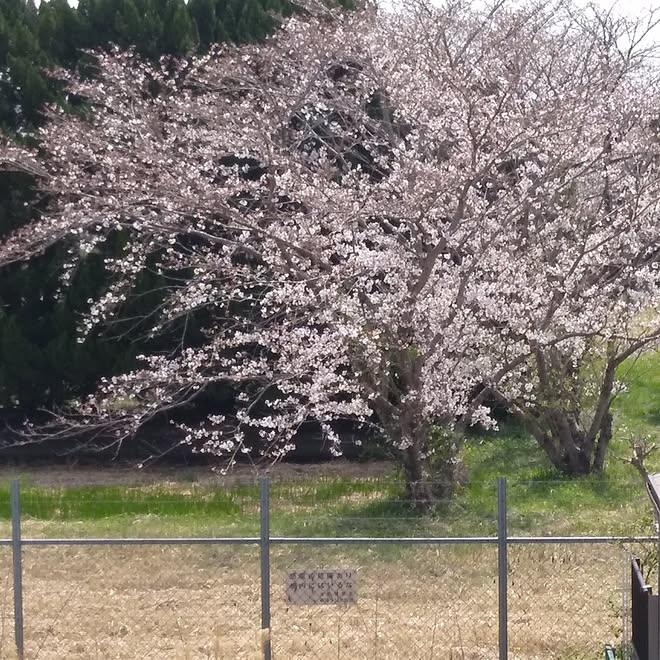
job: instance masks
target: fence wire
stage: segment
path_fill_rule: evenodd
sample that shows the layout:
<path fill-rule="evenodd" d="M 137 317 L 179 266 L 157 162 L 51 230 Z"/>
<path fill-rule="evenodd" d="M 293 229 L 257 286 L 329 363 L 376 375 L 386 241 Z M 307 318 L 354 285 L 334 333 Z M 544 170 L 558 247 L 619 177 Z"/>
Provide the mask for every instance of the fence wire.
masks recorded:
<path fill-rule="evenodd" d="M 254 658 L 259 640 L 259 557 L 255 547 L 232 548 L 176 545 L 161 547 L 84 546 L 64 547 L 28 547 L 24 549 L 25 656 L 49 660 L 95 658 L 149 659 L 172 658 Z"/>
<path fill-rule="evenodd" d="M 271 554 L 273 658 L 378 658 L 395 660 L 401 658 L 496 658 L 497 638 L 497 593 L 496 582 L 497 556 L 495 547 L 482 545 L 433 547 L 390 545 L 351 547 L 324 544 L 307 547 L 277 547 Z M 319 603 L 311 596 L 291 602 L 286 593 L 287 576 L 306 571 L 351 571 L 355 580 L 355 602 L 327 605 Z"/>
<path fill-rule="evenodd" d="M 589 660 L 602 657 L 605 643 L 620 646 L 622 641 L 623 589 L 631 586 L 622 582 L 623 564 L 629 565 L 629 555 L 617 544 L 559 544 L 525 545 L 513 545 L 509 549 L 508 600 L 508 625 L 511 656 L 522 660 L 539 660 L 560 659 Z"/>
<path fill-rule="evenodd" d="M 237 494 L 191 489 L 191 494 L 164 493 L 144 504 L 134 492 L 115 500 L 88 495 L 83 502 L 64 492 L 55 502 L 35 490 L 24 498 L 22 562 L 25 659 L 149 658 L 156 659 L 262 659 L 281 660 L 310 658 L 495 660 L 499 655 L 497 500 L 494 482 L 466 486 L 431 515 L 417 514 L 394 487 L 373 482 L 356 494 L 347 483 L 319 485 L 274 484 L 270 491 L 268 544 L 259 548 L 259 491 L 249 484 Z M 509 537 L 506 564 L 508 655 L 512 660 L 594 660 L 602 658 L 605 644 L 612 644 L 626 660 L 629 656 L 628 603 L 630 556 L 638 556 L 646 567 L 658 565 L 656 542 L 525 542 L 519 537 L 545 531 L 559 535 L 572 531 L 546 505 L 535 511 L 535 502 L 570 496 L 570 482 L 511 483 L 508 492 Z M 12 549 L 0 544 L 0 658 L 16 658 L 13 611 Z M 317 595 L 290 597 L 291 575 L 316 574 L 322 580 L 350 574 L 355 593 L 335 603 L 322 603 Z M 85 529 L 84 515 L 89 515 L 96 533 L 112 543 L 154 536 L 151 545 L 90 545 L 90 539 L 70 538 L 76 545 L 32 545 L 29 540 L 77 537 L 76 530 Z M 270 630 L 262 630 L 261 572 L 265 550 L 270 563 Z M 611 534 L 638 534 L 646 530 L 634 522 L 606 530 Z M 576 512 L 574 524 L 589 533 L 599 525 Z M 185 515 L 191 499 L 198 527 L 191 531 Z M 189 539 L 160 539 L 163 529 Z M 0 531 L 8 542 L 11 526 L 0 520 Z M 636 507 L 643 502 L 636 491 L 630 502 Z M 658 576 L 647 573 L 647 581 L 656 585 Z M 620 496 L 613 492 L 613 506 L 619 506 Z M 211 540 L 197 545 L 194 536 Z"/>
<path fill-rule="evenodd" d="M 0 549 L 0 658 L 12 658 L 15 654 L 14 625 L 13 598 L 13 588 L 12 573 L 13 573 L 11 548 L 3 545 Z"/>

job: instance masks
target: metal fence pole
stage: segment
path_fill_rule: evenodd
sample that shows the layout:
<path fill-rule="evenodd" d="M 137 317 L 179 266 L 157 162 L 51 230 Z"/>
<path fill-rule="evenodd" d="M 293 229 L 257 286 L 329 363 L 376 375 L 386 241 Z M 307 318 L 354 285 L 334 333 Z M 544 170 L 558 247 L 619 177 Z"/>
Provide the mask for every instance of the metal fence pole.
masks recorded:
<path fill-rule="evenodd" d="M 14 616 L 15 641 L 18 660 L 24 660 L 23 615 L 22 564 L 21 531 L 20 508 L 20 487 L 18 478 L 11 481 L 10 494 L 10 501 L 12 521 L 12 542 L 13 576 Z"/>
<path fill-rule="evenodd" d="M 506 660 L 508 652 L 508 615 L 507 582 L 508 565 L 507 558 L 507 512 L 506 477 L 498 477 L 497 484 L 497 516 L 498 538 L 498 590 L 499 598 L 498 602 L 499 614 L 499 660 Z"/>
<path fill-rule="evenodd" d="M 271 656 L 270 627 L 270 540 L 269 517 L 269 480 L 267 476 L 260 479 L 260 548 L 261 570 L 261 623 L 264 660 L 270 660 Z"/>

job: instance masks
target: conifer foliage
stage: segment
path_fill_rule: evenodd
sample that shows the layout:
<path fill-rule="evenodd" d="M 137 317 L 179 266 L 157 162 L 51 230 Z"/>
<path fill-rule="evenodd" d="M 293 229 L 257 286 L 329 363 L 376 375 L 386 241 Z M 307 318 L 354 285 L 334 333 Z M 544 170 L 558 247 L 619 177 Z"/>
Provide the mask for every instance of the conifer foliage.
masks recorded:
<path fill-rule="evenodd" d="M 260 41 L 276 26 L 277 17 L 290 14 L 290 5 L 284 0 L 194 0 L 187 5 L 183 0 L 81 0 L 76 9 L 65 0 L 46 0 L 36 7 L 32 0 L 0 0 L 0 131 L 22 142 L 33 143 L 37 127 L 44 122 L 44 104 L 56 102 L 66 107 L 71 104 L 58 83 L 47 75 L 45 70 L 57 66 L 73 69 L 90 64 L 84 49 L 108 48 L 112 43 L 122 48 L 135 47 L 142 56 L 156 61 L 162 54 L 183 57 L 208 49 L 211 43 Z M 115 373 L 132 364 L 137 339 L 144 336 L 140 330 L 126 336 L 124 328 L 105 337 L 90 337 L 81 345 L 77 340 L 76 325 L 90 297 L 102 287 L 107 276 L 102 265 L 102 255 L 95 255 L 72 274 L 72 288 L 60 291 L 61 266 L 67 254 L 55 248 L 28 265 L 5 269 L 0 280 L 0 407 L 19 407 L 28 412 L 39 406 L 58 405 L 76 393 L 87 390 L 101 375 Z M 0 238 L 34 218 L 46 202 L 44 195 L 36 192 L 33 176 L 0 171 Z M 132 314 L 148 314 L 148 304 L 157 304 L 145 291 L 137 293 L 140 301 Z M 143 281 L 145 287 L 155 283 Z"/>

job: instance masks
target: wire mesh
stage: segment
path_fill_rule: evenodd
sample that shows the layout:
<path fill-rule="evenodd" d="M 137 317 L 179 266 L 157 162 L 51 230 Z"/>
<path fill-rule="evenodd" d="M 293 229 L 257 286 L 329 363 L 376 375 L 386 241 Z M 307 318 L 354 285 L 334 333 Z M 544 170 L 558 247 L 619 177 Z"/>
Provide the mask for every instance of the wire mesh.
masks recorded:
<path fill-rule="evenodd" d="M 270 488 L 270 527 L 272 536 L 369 537 L 409 537 L 484 536 L 497 534 L 497 518 L 496 481 L 466 482 L 457 485 L 443 482 L 430 482 L 429 487 L 433 492 L 452 493 L 451 497 L 437 500 L 430 509 L 414 505 L 406 494 L 401 480 L 385 479 L 365 479 L 358 483 L 333 479 L 320 479 L 316 482 L 290 480 L 285 483 L 273 483 Z"/>
<path fill-rule="evenodd" d="M 196 537 L 256 535 L 259 527 L 258 487 L 251 487 L 244 492 L 187 483 L 162 483 L 146 486 L 103 486 L 60 488 L 22 488 L 21 493 L 21 509 L 23 537 L 46 538 L 106 537 L 110 538 L 139 537 Z M 0 513 L 9 516 L 8 503 L 4 512 L 0 498 Z"/>
<path fill-rule="evenodd" d="M 606 535 L 619 536 L 655 534 L 653 510 L 642 479 L 629 480 L 609 479 L 597 475 L 587 477 L 556 479 L 552 480 L 538 479 L 521 480 L 507 479 L 507 522 L 509 535 L 574 536 Z"/>
<path fill-rule="evenodd" d="M 629 556 L 619 544 L 558 544 L 513 545 L 509 547 L 508 624 L 511 657 L 521 660 L 558 660 L 563 659 L 590 660 L 602 657 L 605 644 L 621 647 L 623 635 L 623 590 L 631 586 L 622 582 L 622 569 Z"/>
<path fill-rule="evenodd" d="M 386 544 L 374 546 L 343 546 L 322 544 L 310 546 L 275 547 L 271 555 L 272 595 L 272 641 L 274 658 L 376 658 L 380 659 L 419 658 L 461 658 L 488 659 L 497 657 L 497 563 L 496 548 L 484 545 L 450 546 L 419 546 Z M 329 571 L 351 571 L 355 581 L 355 602 L 323 603 L 309 591 L 292 603 L 287 593 L 287 579 L 291 573 L 319 572 L 322 580 Z"/>
<path fill-rule="evenodd" d="M 14 627 L 13 594 L 12 567 L 12 556 L 11 547 L 4 546 L 0 548 L 0 657 L 5 658 L 11 658 L 15 656 Z"/>
<path fill-rule="evenodd" d="M 26 657 L 44 660 L 67 658 L 253 658 L 259 641 L 259 581 L 257 548 L 247 546 L 239 548 L 179 545 L 175 546 L 106 546 L 24 547 L 24 597 Z"/>

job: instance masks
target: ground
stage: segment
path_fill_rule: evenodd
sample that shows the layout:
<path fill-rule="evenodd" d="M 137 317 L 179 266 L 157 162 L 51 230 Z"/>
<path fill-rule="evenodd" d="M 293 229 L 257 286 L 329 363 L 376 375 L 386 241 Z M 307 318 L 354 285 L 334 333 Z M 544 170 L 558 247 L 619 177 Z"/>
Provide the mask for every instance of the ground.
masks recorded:
<path fill-rule="evenodd" d="M 627 453 L 626 436 L 635 432 L 657 436 L 660 425 L 660 357 L 639 360 L 628 394 L 615 405 L 617 432 L 605 474 L 570 480 L 552 470 L 531 438 L 519 428 L 504 424 L 497 433 L 473 433 L 462 455 L 468 476 L 451 500 L 423 516 L 408 507 L 400 477 L 391 463 L 338 461 L 309 465 L 282 463 L 271 468 L 270 535 L 299 537 L 490 536 L 496 534 L 496 476 L 507 476 L 509 534 L 521 536 L 654 534 L 650 507 L 639 474 L 615 456 Z M 248 659 L 258 657 L 266 634 L 260 626 L 260 550 L 255 542 L 244 545 L 183 544 L 23 546 L 26 657 L 44 660 L 66 658 Z M 497 657 L 497 549 L 491 542 L 469 544 L 397 545 L 386 543 L 295 545 L 271 545 L 272 646 L 274 659 L 338 658 L 488 660 Z M 46 467 L 6 466 L 0 469 L 0 537 L 10 538 L 9 479 L 20 476 L 23 538 L 258 537 L 260 525 L 257 473 L 242 466 L 226 477 L 203 467 Z M 605 643 L 620 644 L 625 632 L 631 554 L 642 557 L 647 569 L 657 562 L 655 543 L 627 542 L 600 544 L 512 543 L 508 554 L 509 649 L 512 660 L 583 660 L 601 658 Z M 312 568 L 352 568 L 358 575 L 358 603 L 353 606 L 291 606 L 283 597 L 287 571 Z M 8 545 L 0 546 L 0 658 L 12 658 L 13 636 L 11 552 Z M 653 458 L 650 467 L 660 467 L 660 459 Z"/>
<path fill-rule="evenodd" d="M 282 481 L 303 478 L 312 480 L 318 477 L 332 477 L 363 478 L 382 477 L 391 474 L 394 467 L 393 463 L 385 461 L 360 462 L 338 459 L 333 461 L 307 464 L 281 462 L 258 470 L 249 465 L 238 465 L 224 477 L 219 471 L 207 466 L 170 466 L 154 465 L 143 468 L 128 464 L 93 467 L 89 466 L 5 465 L 0 467 L 0 483 L 22 475 L 32 486 L 48 488 L 87 486 L 130 486 L 174 482 L 188 482 L 209 486 L 218 485 L 230 487 L 240 483 L 251 483 L 260 476 L 267 475 L 274 479 Z"/>

